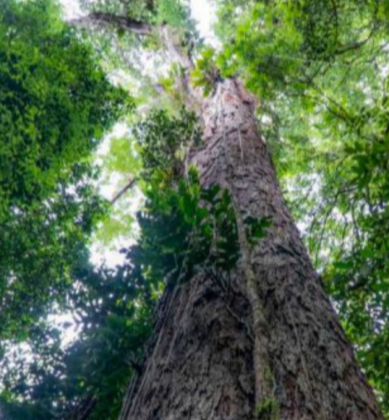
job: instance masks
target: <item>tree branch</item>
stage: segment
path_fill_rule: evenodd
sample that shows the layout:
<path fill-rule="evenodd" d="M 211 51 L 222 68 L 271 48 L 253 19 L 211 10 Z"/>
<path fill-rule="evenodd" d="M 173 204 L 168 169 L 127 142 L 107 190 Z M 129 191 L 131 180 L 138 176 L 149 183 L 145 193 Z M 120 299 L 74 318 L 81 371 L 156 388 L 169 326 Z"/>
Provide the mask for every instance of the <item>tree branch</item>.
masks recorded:
<path fill-rule="evenodd" d="M 370 41 L 372 34 L 370 34 L 367 38 L 361 41 L 346 45 L 340 47 L 333 53 L 336 55 L 341 55 L 348 52 L 358 50 Z"/>
<path fill-rule="evenodd" d="M 121 189 L 114 197 L 111 201 L 111 205 L 113 205 L 129 190 L 134 186 L 137 180 L 135 177 L 134 179 L 130 180 L 129 183 L 126 184 L 124 188 Z"/>
<path fill-rule="evenodd" d="M 76 26 L 88 28 L 92 26 L 96 26 L 106 28 L 112 26 L 114 26 L 125 31 L 131 32 L 138 35 L 142 36 L 146 36 L 151 35 L 153 30 L 152 26 L 146 23 L 135 20 L 128 17 L 113 14 L 102 12 L 93 12 L 88 15 L 84 17 L 71 21 L 71 25 L 72 24 Z"/>
<path fill-rule="evenodd" d="M 369 35 L 363 40 L 359 41 L 346 45 L 341 46 L 337 49 L 335 50 L 334 54 L 337 55 L 341 55 L 348 52 L 358 50 L 370 41 L 374 35 L 376 31 L 376 25 L 373 25 L 373 27 L 371 30 Z"/>

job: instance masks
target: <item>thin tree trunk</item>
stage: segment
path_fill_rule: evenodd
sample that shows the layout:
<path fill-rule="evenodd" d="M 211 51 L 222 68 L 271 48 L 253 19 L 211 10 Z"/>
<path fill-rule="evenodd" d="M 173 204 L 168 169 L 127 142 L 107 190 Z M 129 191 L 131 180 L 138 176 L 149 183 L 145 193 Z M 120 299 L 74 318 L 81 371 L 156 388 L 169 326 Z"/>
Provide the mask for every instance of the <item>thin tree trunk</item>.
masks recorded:
<path fill-rule="evenodd" d="M 203 186 L 218 184 L 230 190 L 240 225 L 245 216 L 271 219 L 271 226 L 266 237 L 251 251 L 241 228 L 239 237 L 242 248 L 242 258 L 232 277 L 231 291 L 224 290 L 208 276 L 200 274 L 174 291 L 160 308 L 154 342 L 150 349 L 143 374 L 134 385 L 123 409 L 121 420 L 241 420 L 273 418 L 283 420 L 365 420 L 382 419 L 372 391 L 356 363 L 353 352 L 325 293 L 283 199 L 265 142 L 257 132 L 253 101 L 238 81 L 230 79 L 218 84 L 216 93 L 204 104 L 203 113 L 205 146 L 190 158 L 198 166 Z M 263 409 L 269 406 L 273 408 L 270 414 Z"/>

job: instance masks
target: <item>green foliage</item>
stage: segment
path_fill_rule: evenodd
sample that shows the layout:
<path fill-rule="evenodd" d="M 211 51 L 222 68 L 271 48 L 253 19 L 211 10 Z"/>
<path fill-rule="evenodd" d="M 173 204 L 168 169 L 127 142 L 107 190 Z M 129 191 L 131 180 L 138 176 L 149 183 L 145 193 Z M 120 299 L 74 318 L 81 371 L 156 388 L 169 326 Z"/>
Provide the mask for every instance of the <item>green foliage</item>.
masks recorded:
<path fill-rule="evenodd" d="M 214 49 L 208 47 L 203 50 L 198 60 L 197 60 L 195 69 L 192 71 L 191 76 L 192 82 L 195 87 L 199 87 L 203 89 L 203 92 L 206 97 L 210 95 L 215 89 L 216 84 L 219 79 L 219 71 L 216 65 L 215 60 L 215 53 Z"/>
<path fill-rule="evenodd" d="M 15 365 L 4 363 L 3 399 L 15 419 L 48 419 L 76 415 L 90 406 L 90 418 L 116 419 L 127 380 L 134 374 L 150 329 L 151 313 L 156 299 L 167 286 L 167 293 L 203 270 L 223 283 L 239 257 L 235 217 L 228 192 L 216 186 L 204 191 L 196 174 L 185 157 L 200 144 L 200 131 L 193 114 L 175 112 L 183 96 L 175 80 L 183 77 L 183 70 L 177 66 L 161 83 L 173 101 L 175 119 L 162 112 L 155 112 L 134 130 L 139 145 L 125 138 L 114 139 L 106 166 L 111 172 L 136 174 L 147 201 L 139 215 L 140 241 L 126 252 L 127 265 L 115 272 L 72 269 L 85 250 L 85 238 L 106 209 L 90 184 L 95 175 L 87 159 L 124 105 L 123 94 L 109 85 L 94 60 L 90 49 L 57 19 L 57 5 L 44 0 L 28 2 L 3 2 L 0 14 L 0 81 L 1 132 L 0 193 L 0 246 L 1 338 L 11 339 L 6 345 L 28 338 L 34 356 L 32 361 L 21 355 Z M 385 0 L 330 0 L 268 1 L 226 0 L 219 2 L 217 31 L 224 44 L 220 54 L 206 47 L 201 54 L 191 80 L 209 96 L 219 78 L 239 75 L 260 101 L 258 113 L 262 131 L 270 145 L 281 182 L 296 220 L 302 223 L 308 248 L 338 309 L 347 334 L 356 345 L 358 358 L 379 396 L 384 411 L 389 414 L 389 274 L 388 83 L 387 79 L 389 6 Z M 84 0 L 86 6 L 157 25 L 168 24 L 177 44 L 188 50 L 201 45 L 186 8 L 177 0 L 161 1 Z M 31 328 L 32 321 L 45 315 L 46 306 L 60 299 L 80 320 L 80 338 L 67 349 L 60 348 L 59 332 L 42 323 Z M 133 52 L 158 49 L 161 43 L 116 31 L 98 37 L 99 47 L 115 69 L 122 65 L 121 48 Z M 125 62 L 141 85 L 139 103 L 156 96 L 141 61 Z M 263 237 L 270 221 L 245 219 L 250 246 Z M 279 409 L 271 398 L 255 409 L 258 418 L 274 418 Z M 110 219 L 106 230 L 111 237 L 127 228 L 120 220 Z M 114 37 L 115 47 L 108 46 Z"/>
<path fill-rule="evenodd" d="M 261 99 L 273 94 L 273 89 L 283 86 L 290 75 L 298 73 L 300 64 L 296 59 L 296 54 L 300 49 L 302 42 L 301 34 L 295 29 L 295 14 L 293 10 L 286 6 L 287 2 L 273 2 L 269 4 L 261 2 L 249 2 L 244 8 L 242 5 L 242 11 L 230 29 L 232 40 L 225 44 L 223 52 L 218 60 L 223 75 L 228 76 L 244 71 L 248 86 L 260 94 Z M 229 1 L 220 11 L 221 16 L 232 13 L 233 7 Z M 224 25 L 226 21 L 222 16 L 219 25 Z M 221 27 L 219 33 L 228 29 Z M 241 67 L 244 61 L 245 66 Z M 227 24 L 232 22 L 227 20 Z"/>
<path fill-rule="evenodd" d="M 141 170 L 141 162 L 139 158 L 139 147 L 135 142 L 131 141 L 131 137 L 123 137 L 113 138 L 110 142 L 110 147 L 109 154 L 104 159 L 104 169 L 108 171 L 125 175 L 127 177 L 131 175 L 135 175 Z"/>
<path fill-rule="evenodd" d="M 258 220 L 250 216 L 245 218 L 244 223 L 246 227 L 246 233 L 248 240 L 250 246 L 253 247 L 257 244 L 259 240 L 265 236 L 266 229 L 271 226 L 271 218 L 266 218 Z"/>
<path fill-rule="evenodd" d="M 141 260 L 147 268 L 148 279 L 153 282 L 164 280 L 168 283 L 168 287 L 174 287 L 189 280 L 195 272 L 211 268 L 228 272 L 234 267 L 239 257 L 239 247 L 237 235 L 235 216 L 228 193 L 216 186 L 206 190 L 202 189 L 195 171 L 191 169 L 186 180 L 180 181 L 172 188 L 165 188 L 161 191 L 160 182 L 156 183 L 147 193 L 148 200 L 145 211 L 140 214 L 139 221 L 142 231 L 140 245 L 143 249 L 141 254 L 137 254 L 137 261 Z"/>
<path fill-rule="evenodd" d="M 85 159 L 96 146 L 102 135 L 103 129 L 111 124 L 118 116 L 118 105 L 123 104 L 124 96 L 108 84 L 105 76 L 94 62 L 89 48 L 77 42 L 70 30 L 55 23 L 41 23 L 51 21 L 50 2 L 37 1 L 24 4 L 9 2 L 1 12 L 1 41 L 0 50 L 1 62 L 0 73 L 2 88 L 0 105 L 2 118 L 0 127 L 2 140 L 1 153 L 1 217 L 8 213 L 11 206 L 24 207 L 46 198 L 47 191 L 52 191 L 56 188 L 58 176 L 66 177 L 71 171 L 72 165 Z"/>
<path fill-rule="evenodd" d="M 133 0 L 129 1 L 117 0 L 80 0 L 82 6 L 86 13 L 97 11 L 128 18 L 151 26 L 154 30 L 150 36 L 139 36 L 131 32 L 116 28 L 114 24 L 106 26 L 93 27 L 93 31 L 84 31 L 82 35 L 89 34 L 89 38 L 104 59 L 105 68 L 117 74 L 120 70 L 128 78 L 126 82 L 131 88 L 131 93 L 136 95 L 137 102 L 147 106 L 152 102 L 154 107 L 157 102 L 162 109 L 168 108 L 173 112 L 181 108 L 187 95 L 186 88 L 182 85 L 187 79 L 186 70 L 174 59 L 166 60 L 170 54 L 165 42 L 166 35 L 176 50 L 194 58 L 197 50 L 202 47 L 203 42 L 197 30 L 195 22 L 191 17 L 189 3 L 185 0 Z M 166 78 L 166 64 L 172 64 L 172 70 Z M 152 67 L 152 71 L 145 71 L 145 59 L 147 55 L 147 62 L 146 69 Z"/>
<path fill-rule="evenodd" d="M 140 362 L 144 344 L 151 332 L 152 310 L 153 305 L 144 299 L 147 295 L 147 284 L 140 282 L 133 272 L 138 269 L 127 265 L 115 271 L 102 269 L 98 271 L 94 270 L 84 261 L 72 272 L 77 284 L 68 295 L 68 301 L 75 322 L 79 327 L 77 340 L 64 350 L 57 330 L 42 323 L 34 327 L 30 337 L 31 353 L 29 358 L 24 353 L 12 360 L 13 367 L 3 361 L 3 400 L 6 411 L 12 419 L 35 419 L 76 418 L 81 412 L 88 412 L 89 419 L 117 419 L 128 382 L 134 373 L 133 365 Z M 18 404 L 19 399 L 28 400 L 28 404 Z"/>
<path fill-rule="evenodd" d="M 47 419 L 53 415 L 54 403 L 66 398 L 73 404 L 77 403 L 71 396 L 76 386 L 64 387 L 66 380 L 65 372 L 80 384 L 71 369 L 74 363 L 76 375 L 90 375 L 87 367 L 82 369 L 75 355 L 64 355 L 58 330 L 45 326 L 44 320 L 47 313 L 54 306 L 64 308 L 74 287 L 74 267 L 83 257 L 86 244 L 95 224 L 106 213 L 106 205 L 93 188 L 99 174 L 91 164 L 90 157 L 102 138 L 118 117 L 131 108 L 131 103 L 124 92 L 112 86 L 99 66 L 91 48 L 80 41 L 76 35 L 59 20 L 59 9 L 55 2 L 37 0 L 27 2 L 11 1 L 3 2 L 0 11 L 0 78 L 1 82 L 0 103 L 1 114 L 0 129 L 0 245 L 2 249 L 0 260 L 1 327 L 0 332 L 2 383 L 2 399 L 6 404 L 10 418 L 33 419 Z M 18 345 L 21 341 L 29 343 L 33 359 L 27 356 Z M 80 349 L 84 352 L 83 363 L 92 352 Z M 16 354 L 13 364 L 9 355 L 15 348 Z M 64 405 L 58 404 L 58 411 Z"/>
<path fill-rule="evenodd" d="M 28 2 L 10 1 L 3 3 L 0 11 L 0 78 L 1 82 L 0 103 L 1 116 L 0 125 L 0 241 L 3 251 L 0 258 L 1 329 L 0 339 L 23 337 L 29 326 L 42 312 L 47 305 L 58 299 L 71 282 L 69 271 L 93 226 L 105 211 L 105 205 L 95 192 L 92 184 L 98 175 L 89 162 L 90 153 L 96 148 L 104 133 L 129 105 L 125 93 L 109 84 L 105 75 L 97 65 L 91 49 L 79 41 L 73 32 L 59 21 L 56 2 L 36 0 Z"/>
<path fill-rule="evenodd" d="M 193 114 L 181 109 L 178 117 L 171 118 L 167 112 L 163 111 L 152 111 L 147 118 L 137 126 L 136 135 L 138 141 L 141 149 L 142 164 L 143 168 L 141 173 L 141 177 L 144 181 L 149 182 L 156 176 L 161 177 L 160 182 L 164 182 L 160 187 L 170 186 L 173 179 L 178 179 L 184 175 L 187 170 L 187 157 L 191 150 L 200 144 L 201 139 L 200 135 L 201 131 L 196 116 Z"/>
<path fill-rule="evenodd" d="M 111 196 L 113 198 L 128 185 L 131 180 L 137 179 L 142 167 L 138 145 L 133 137 L 132 133 L 128 131 L 115 137 L 110 138 L 107 142 L 109 146 L 107 151 L 97 156 L 97 161 L 101 169 L 100 181 L 100 186 L 104 189 L 109 189 L 112 191 Z M 105 250 L 109 248 L 114 249 L 119 241 L 123 239 L 127 240 L 135 233 L 134 226 L 135 217 L 130 210 L 138 198 L 139 195 L 135 187 L 129 189 L 124 195 L 111 206 L 110 210 L 99 223 L 93 237 L 95 244 Z"/>
<path fill-rule="evenodd" d="M 220 66 L 224 75 L 239 74 L 247 81 L 248 87 L 257 93 L 262 100 L 274 96 L 279 89 L 290 90 L 302 94 L 306 86 L 306 82 L 317 76 L 317 73 L 331 66 L 336 59 L 345 55 L 350 56 L 360 48 L 368 50 L 367 44 L 375 37 L 381 35 L 386 29 L 386 22 L 378 15 L 378 1 L 356 1 L 340 0 L 328 1 L 324 0 L 278 1 L 272 2 L 230 0 L 226 2 L 220 2 L 217 30 L 225 42 L 223 52 L 220 58 Z"/>
<path fill-rule="evenodd" d="M 280 415 L 279 412 L 279 406 L 277 402 L 273 399 L 271 398 L 267 398 L 269 399 L 264 400 L 260 405 L 255 408 L 255 418 L 259 420 L 278 420 Z"/>
<path fill-rule="evenodd" d="M 179 28 L 183 29 L 187 28 L 187 24 L 189 20 L 189 16 L 190 12 L 188 7 L 178 0 L 157 0 L 156 24 L 166 24 L 173 28 Z"/>
<path fill-rule="evenodd" d="M 217 184 L 204 190 L 194 168 L 185 168 L 188 149 L 199 145 L 199 130 L 196 119 L 193 115 L 182 111 L 181 118 L 169 118 L 165 112 L 158 112 L 140 126 L 143 164 L 143 179 L 147 182 L 145 190 L 146 200 L 145 210 L 139 214 L 138 220 L 141 228 L 141 234 L 136 255 L 131 250 L 131 259 L 139 262 L 146 268 L 147 278 L 153 285 L 163 280 L 169 287 L 174 287 L 190 279 L 194 273 L 201 271 L 217 271 L 220 277 L 232 270 L 240 256 L 235 213 L 227 190 L 222 190 Z M 268 222 L 249 219 L 247 223 L 250 242 L 253 244 L 263 237 Z"/>
<path fill-rule="evenodd" d="M 182 106 L 188 98 L 188 92 L 184 89 L 182 89 L 182 81 L 187 77 L 185 73 L 186 72 L 179 63 L 172 63 L 167 76 L 164 76 L 159 79 L 159 83 L 163 89 L 164 93 L 163 97 L 160 97 L 159 100 L 161 104 L 161 109 L 170 110 L 173 114 L 177 114 L 177 110 L 180 110 Z"/>
<path fill-rule="evenodd" d="M 70 286 L 66 291 L 66 304 L 80 329 L 77 340 L 66 348 L 61 347 L 59 331 L 42 322 L 29 330 L 30 358 L 23 354 L 5 358 L 2 366 L 3 402 L 8 413 L 15 420 L 29 418 L 39 419 L 72 418 L 88 410 L 88 419 L 102 419 L 113 420 L 117 418 L 129 379 L 134 376 L 141 365 L 145 343 L 152 331 L 152 316 L 156 302 L 163 290 L 167 293 L 191 279 L 195 273 L 206 273 L 224 287 L 240 256 L 235 213 L 228 192 L 216 185 L 208 189 L 201 188 L 197 172 L 194 168 L 186 168 L 186 156 L 189 147 L 199 147 L 200 141 L 197 120 L 193 114 L 182 111 L 180 118 L 169 118 L 166 112 L 157 111 L 136 129 L 142 166 L 140 174 L 146 198 L 144 209 L 138 214 L 140 233 L 138 242 L 125 251 L 127 264 L 114 271 L 103 269 L 96 271 L 89 266 L 85 252 L 80 253 L 79 263 L 73 267 Z M 248 238 L 253 245 L 265 235 L 266 223 L 247 218 Z M 7 347 L 12 350 L 12 340 Z"/>

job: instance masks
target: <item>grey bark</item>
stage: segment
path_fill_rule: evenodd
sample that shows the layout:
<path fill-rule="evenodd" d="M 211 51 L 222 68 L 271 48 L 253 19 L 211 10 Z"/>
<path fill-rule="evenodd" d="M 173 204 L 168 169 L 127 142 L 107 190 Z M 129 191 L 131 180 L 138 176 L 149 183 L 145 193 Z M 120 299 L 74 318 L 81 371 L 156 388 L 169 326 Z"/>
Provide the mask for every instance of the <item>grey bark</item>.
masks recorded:
<path fill-rule="evenodd" d="M 258 132 L 254 113 L 255 103 L 238 81 L 230 79 L 218 84 L 217 93 L 204 104 L 202 116 L 204 121 L 204 146 L 190 158 L 199 168 L 202 184 L 206 187 L 216 183 L 230 189 L 241 217 L 248 215 L 256 218 L 271 217 L 272 223 L 267 235 L 250 253 L 248 261 L 243 257 L 233 276 L 232 293 L 228 294 L 210 278 L 203 274 L 196 275 L 190 282 L 179 287 L 161 304 L 153 342 L 146 359 L 144 373 L 133 385 L 120 418 L 126 420 L 247 420 L 255 418 L 257 379 L 263 377 L 271 386 L 271 394 L 280 409 L 276 417 L 281 420 L 383 420 L 372 391 L 355 360 L 352 348 L 325 293 L 282 196 L 266 143 Z M 248 278 L 247 265 L 254 275 L 254 293 L 259 299 L 266 324 L 265 355 L 261 367 L 256 360 L 255 341 L 260 330 L 255 329 L 255 313 L 250 295 L 253 291 Z M 267 372 L 266 379 L 257 371 Z"/>

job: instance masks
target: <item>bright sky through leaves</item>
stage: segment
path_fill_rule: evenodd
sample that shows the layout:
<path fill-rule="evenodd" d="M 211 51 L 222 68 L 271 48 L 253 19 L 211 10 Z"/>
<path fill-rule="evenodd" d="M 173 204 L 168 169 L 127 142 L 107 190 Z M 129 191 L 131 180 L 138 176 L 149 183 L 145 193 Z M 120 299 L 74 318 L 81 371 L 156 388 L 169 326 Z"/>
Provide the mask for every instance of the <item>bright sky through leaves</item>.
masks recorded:
<path fill-rule="evenodd" d="M 216 46 L 217 42 L 212 30 L 212 26 L 215 20 L 215 11 L 209 0 L 190 0 L 190 4 L 193 17 L 197 22 L 199 31 L 201 35 L 205 39 L 208 44 Z M 123 262 L 123 255 L 117 251 L 127 245 L 128 241 L 123 242 L 119 238 L 112 246 L 108 247 L 98 242 L 93 242 L 91 250 L 92 253 L 91 258 L 93 263 L 97 265 L 103 264 L 109 267 L 114 267 Z M 67 20 L 75 19 L 82 15 L 79 0 L 60 0 L 64 7 L 65 15 Z M 103 186 L 101 192 L 104 197 L 110 200 L 118 190 L 120 182 L 111 182 Z M 114 130 L 108 137 L 116 137 L 121 135 L 118 133 L 126 129 L 122 124 L 117 124 Z M 109 140 L 103 142 L 100 148 L 100 152 L 104 155 L 107 151 Z M 134 213 L 136 212 L 133 201 L 131 203 Z"/>
<path fill-rule="evenodd" d="M 190 4 L 192 12 L 193 18 L 197 21 L 198 25 L 198 29 L 203 37 L 210 43 L 214 44 L 216 41 L 213 35 L 212 26 L 214 22 L 215 18 L 215 14 L 214 9 L 211 4 L 209 0 L 190 0 Z M 60 0 L 65 6 L 65 11 L 67 19 L 75 18 L 81 14 L 81 12 L 78 0 Z"/>
<path fill-rule="evenodd" d="M 197 21 L 200 34 L 204 37 L 207 43 L 214 45 L 217 43 L 213 33 L 212 28 L 215 18 L 215 12 L 209 0 L 190 0 L 190 3 L 193 17 Z M 102 263 L 109 267 L 114 267 L 123 262 L 123 255 L 118 252 L 118 249 L 122 248 L 125 244 L 121 242 L 115 246 L 103 250 L 102 245 L 96 242 L 92 244 L 91 253 L 92 251 L 91 259 L 94 264 L 99 265 Z M 54 324 L 58 326 L 66 321 L 74 326 L 64 330 L 63 341 L 65 345 L 73 341 L 78 335 L 74 325 L 74 321 L 69 313 L 61 316 L 54 316 Z M 61 4 L 63 2 L 66 19 L 74 19 L 78 17 L 82 14 L 78 0 L 61 0 Z M 118 185 L 113 182 L 111 186 L 105 186 L 102 192 L 105 197 L 110 198 L 115 194 Z M 121 123 L 120 127 L 116 127 L 119 131 L 124 130 Z M 107 146 L 108 142 L 103 142 L 102 147 Z"/>
<path fill-rule="evenodd" d="M 0 9 L 3 90 L 9 92 L 0 103 L 19 135 L 13 135 L 6 118 L 0 126 L 4 136 L 2 180 L 9 180 L 6 196 L 12 198 L 4 213 L 3 251 L 3 295 L 9 300 L 1 313 L 4 356 L 0 362 L 0 411 L 3 418 L 3 396 L 11 405 L 23 402 L 21 415 L 5 415 L 14 420 L 50 420 L 63 418 L 66 410 L 84 412 L 83 402 L 96 401 L 91 420 L 117 420 L 125 387 L 138 366 L 127 361 L 143 360 L 145 343 L 152 335 L 155 309 L 162 291 L 169 295 L 179 283 L 190 282 L 199 271 L 213 276 L 214 269 L 222 276 L 237 268 L 240 252 L 229 194 L 219 201 L 217 189 L 204 192 L 190 164 L 194 151 L 205 155 L 197 117 L 180 109 L 191 103 L 188 83 L 202 91 L 214 103 L 216 134 L 226 134 L 218 111 L 223 111 L 223 95 L 212 95 L 230 78 L 239 79 L 256 100 L 255 114 L 249 124 L 266 140 L 282 193 L 324 287 L 355 350 L 355 354 L 389 418 L 389 100 L 389 4 L 387 0 L 284 1 L 191 0 L 5 0 Z M 286 261 L 292 280 L 306 274 L 288 264 L 296 257 L 296 268 L 302 264 L 294 251 L 300 247 L 296 232 L 289 232 L 289 223 L 280 231 L 275 223 L 274 254 Z M 111 106 L 101 108 L 111 88 L 128 105 L 116 118 L 110 118 Z M 297 338 L 315 337 L 306 346 L 314 361 L 317 355 L 314 327 L 306 324 Z M 319 384 L 330 384 L 333 375 L 321 379 L 314 365 L 313 394 L 326 399 Z M 260 224 L 248 216 L 247 235 L 258 241 L 263 238 Z M 305 317 L 280 308 L 281 319 L 271 312 L 271 325 L 282 325 L 284 319 Z M 132 19 L 146 24 L 141 28 L 152 36 L 136 36 L 127 32 Z M 192 54 L 194 67 L 174 63 L 179 52 Z M 88 37 L 69 29 L 61 20 L 87 28 Z M 240 120 L 233 124 L 243 151 L 246 133 L 240 133 Z M 45 147 L 69 142 L 64 155 Z M 302 297 L 297 281 L 287 292 Z M 236 155 L 234 171 L 247 163 Z M 339 366 L 331 349 L 318 351 L 330 357 Z M 227 151 L 215 148 L 209 155 L 222 156 Z M 242 202 L 242 214 L 251 216 L 251 209 Z M 127 191 L 115 204 L 108 204 L 121 191 Z M 94 8 L 111 16 L 89 14 Z M 274 216 L 285 205 L 274 205 Z M 91 143 L 88 154 L 79 151 Z M 283 338 L 274 327 L 273 337 Z M 244 307 L 238 318 L 248 316 Z M 325 418 L 339 420 L 339 413 Z M 337 404 L 324 403 L 336 411 Z M 297 350 L 286 343 L 283 349 Z M 20 153 L 12 152 L 20 144 Z M 313 301 L 309 296 L 305 308 Z"/>

